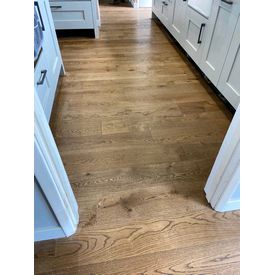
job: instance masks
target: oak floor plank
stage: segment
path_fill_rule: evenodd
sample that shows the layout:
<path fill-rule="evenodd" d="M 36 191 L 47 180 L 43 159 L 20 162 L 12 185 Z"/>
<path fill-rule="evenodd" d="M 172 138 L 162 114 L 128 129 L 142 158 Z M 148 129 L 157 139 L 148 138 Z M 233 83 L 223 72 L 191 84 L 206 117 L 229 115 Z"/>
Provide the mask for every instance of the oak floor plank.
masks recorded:
<path fill-rule="evenodd" d="M 223 214 L 221 213 L 215 213 L 212 209 L 207 210 L 190 212 L 181 217 L 157 220 L 147 220 L 146 222 L 130 223 L 126 226 L 121 226 L 114 228 L 102 229 L 98 229 L 99 225 L 88 224 L 82 226 L 77 235 L 70 238 L 70 243 L 66 240 L 56 240 L 56 246 L 55 257 L 48 257 L 49 263 L 53 260 L 55 269 L 72 268 L 77 265 L 81 266 L 90 263 L 90 264 L 101 263 L 149 254 L 178 249 L 190 249 L 194 247 L 205 247 L 212 243 L 230 241 L 237 241 L 238 228 L 231 222 L 239 222 L 239 215 L 235 212 Z M 223 258 L 224 250 L 219 257 Z M 203 252 L 207 255 L 207 250 Z"/>
<path fill-rule="evenodd" d="M 177 249 L 155 253 L 132 257 L 120 260 L 109 261 L 103 263 L 89 264 L 77 267 L 62 269 L 52 273 L 47 273 L 48 274 L 79 274 L 87 275 L 96 274 L 159 274 L 185 274 L 191 275 L 196 274 L 217 275 L 235 275 L 239 274 L 239 254 L 235 252 L 238 248 L 232 244 L 235 240 L 230 240 L 217 243 L 213 243 L 209 245 L 197 246 L 187 249 Z M 197 259 L 192 258 L 194 251 L 197 255 Z M 217 248 L 223 249 L 223 253 L 219 253 Z M 168 257 L 170 261 L 166 261 Z M 41 275 L 46 273 L 40 273 Z"/>

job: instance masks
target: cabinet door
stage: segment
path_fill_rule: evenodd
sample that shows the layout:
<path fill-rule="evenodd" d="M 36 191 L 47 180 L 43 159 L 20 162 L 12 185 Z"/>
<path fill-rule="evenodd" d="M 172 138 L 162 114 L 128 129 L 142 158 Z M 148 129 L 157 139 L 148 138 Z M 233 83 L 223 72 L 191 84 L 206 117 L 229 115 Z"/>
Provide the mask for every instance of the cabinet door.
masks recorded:
<path fill-rule="evenodd" d="M 207 18 L 206 18 L 191 8 L 187 6 L 186 18 L 185 16 L 184 27 L 184 42 L 183 40 L 184 48 L 185 50 L 198 65 L 201 57 L 202 48 L 204 44 L 205 37 L 205 33 L 207 30 Z"/>
<path fill-rule="evenodd" d="M 44 49 L 42 49 L 42 51 L 39 57 L 39 59 L 36 65 L 34 73 L 34 89 L 36 93 L 37 93 L 44 111 L 47 119 L 49 121 L 51 110 L 51 104 L 49 104 L 49 100 L 52 96 L 52 90 L 51 83 L 49 75 L 49 67 L 47 59 L 46 55 L 45 57 Z"/>
<path fill-rule="evenodd" d="M 164 25 L 168 28 L 169 28 L 169 21 L 171 20 L 169 20 L 171 16 L 170 16 L 173 5 L 173 4 L 172 0 L 166 0 L 162 2 L 163 6 L 162 4 L 162 9 L 161 20 Z"/>
<path fill-rule="evenodd" d="M 152 9 L 156 16 L 160 19 L 162 11 L 162 7 L 163 5 L 162 0 L 153 0 L 152 5 Z"/>
<path fill-rule="evenodd" d="M 170 30 L 171 22 L 172 15 L 173 11 L 174 0 L 162 0 L 161 3 L 160 15 L 159 18 L 160 20 L 168 30 Z"/>
<path fill-rule="evenodd" d="M 240 22 L 238 18 L 238 22 L 234 32 L 233 36 L 227 56 L 224 64 L 217 88 L 231 104 L 236 110 L 240 101 Z"/>
<path fill-rule="evenodd" d="M 239 8 L 239 1 L 234 1 L 231 5 L 221 0 L 215 0 L 209 23 L 208 28 L 205 39 L 205 45 L 203 49 L 202 57 L 200 66 L 203 71 L 215 86 L 216 85 L 220 76 L 223 65 L 225 61 L 226 57 L 230 44 L 239 16 L 240 9 Z"/>
<path fill-rule="evenodd" d="M 173 13 L 172 11 L 171 22 L 171 26 L 170 31 L 177 41 L 180 43 L 183 41 L 184 26 L 184 22 L 186 14 L 187 6 L 187 1 L 185 0 L 174 0 Z"/>

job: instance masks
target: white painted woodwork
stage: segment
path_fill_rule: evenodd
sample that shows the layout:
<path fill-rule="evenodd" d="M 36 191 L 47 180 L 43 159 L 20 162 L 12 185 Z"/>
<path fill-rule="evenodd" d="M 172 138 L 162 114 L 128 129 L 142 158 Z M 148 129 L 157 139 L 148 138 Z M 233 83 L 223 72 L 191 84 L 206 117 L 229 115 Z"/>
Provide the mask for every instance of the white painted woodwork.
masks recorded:
<path fill-rule="evenodd" d="M 162 1 L 164 0 L 153 0 L 152 5 L 152 10 L 157 17 L 161 20 L 162 20 L 161 14 L 162 12 L 162 5 L 163 7 Z"/>
<path fill-rule="evenodd" d="M 96 24 L 99 28 L 101 25 L 101 18 L 99 4 L 99 0 L 95 0 L 96 2 L 96 16 L 97 24 Z"/>
<path fill-rule="evenodd" d="M 173 13 L 172 11 L 171 22 L 171 26 L 169 29 L 172 34 L 181 45 L 183 41 L 184 26 L 184 22 L 186 14 L 187 6 L 187 1 L 179 0 L 174 0 Z"/>
<path fill-rule="evenodd" d="M 94 28 L 93 18 L 92 13 L 92 5 L 90 1 L 72 1 L 68 2 L 55 2 L 50 4 L 53 17 L 54 21 L 55 28 L 58 30 L 69 29 L 87 29 Z"/>
<path fill-rule="evenodd" d="M 184 43 L 183 41 L 184 48 L 190 57 L 198 64 L 200 63 L 202 51 L 203 47 L 205 43 L 205 32 L 207 32 L 208 24 L 208 20 L 203 16 L 188 6 L 187 10 L 184 23 Z M 200 35 L 200 36 L 201 43 L 198 43 L 199 35 Z M 204 28 L 201 24 L 205 24 Z M 202 27 L 201 36 L 200 33 L 200 31 Z"/>
<path fill-rule="evenodd" d="M 65 0 L 61 1 L 51 0 L 50 3 L 53 18 L 55 27 L 55 29 L 59 30 L 74 29 L 94 29 L 95 38 L 99 38 L 99 28 L 101 24 L 99 5 L 99 0 L 85 0 L 77 1 Z"/>
<path fill-rule="evenodd" d="M 54 2 L 50 2 L 50 5 L 54 22 L 55 27 L 57 30 L 68 29 L 92 29 L 95 27 L 93 18 L 92 9 L 92 5 L 91 1 L 56 1 Z"/>
<path fill-rule="evenodd" d="M 38 0 L 39 4 L 41 15 L 42 16 L 45 29 L 44 33 L 43 31 L 44 36 L 43 47 L 44 53 L 48 62 L 49 66 L 47 74 L 48 74 L 48 76 L 51 80 L 51 85 L 55 91 L 57 85 L 58 79 L 59 78 L 55 76 L 59 76 L 62 63 L 62 60 L 58 43 L 54 27 L 52 15 L 49 6 L 49 1 L 47 0 Z"/>
<path fill-rule="evenodd" d="M 174 0 L 153 0 L 153 5 L 152 10 L 157 16 L 164 25 L 169 29 L 171 24 L 170 22 L 172 17 L 174 4 Z"/>
<path fill-rule="evenodd" d="M 165 0 L 162 6 L 162 10 L 161 12 L 162 18 L 162 22 L 167 28 L 169 21 L 168 23 L 169 19 L 169 10 L 170 4 L 169 6 L 168 0 Z"/>
<path fill-rule="evenodd" d="M 38 95 L 40 100 L 47 119 L 49 122 L 52 109 L 59 77 L 60 73 L 64 73 L 64 68 L 62 59 L 56 35 L 48 0 L 37 0 L 38 6 L 40 11 L 41 17 L 45 30 L 43 31 L 43 35 L 42 50 L 37 61 L 36 65 L 34 69 L 34 90 Z M 42 80 L 43 74 L 45 74 L 45 78 L 42 84 L 38 84 L 39 81 Z M 44 72 L 46 69 L 46 73 Z"/>
<path fill-rule="evenodd" d="M 225 61 L 219 81 L 217 86 L 219 90 L 223 95 L 231 104 L 236 109 L 240 101 L 240 20 L 238 20 L 233 36 L 227 56 Z"/>
<path fill-rule="evenodd" d="M 208 201 L 215 210 L 221 212 L 235 210 L 240 208 L 240 193 L 238 189 L 240 188 L 240 107 L 238 107 L 228 130 L 214 164 L 206 184 L 205 189 L 206 197 Z"/>
<path fill-rule="evenodd" d="M 52 210 L 37 181 L 35 179 L 34 184 L 34 241 L 41 241 L 55 238 L 59 238 L 66 237 Z"/>
<path fill-rule="evenodd" d="M 212 5 L 213 0 L 188 0 L 188 6 L 189 6 L 202 15 L 207 18 L 210 16 Z"/>
<path fill-rule="evenodd" d="M 208 28 L 205 39 L 205 44 L 203 50 L 201 61 L 199 66 L 213 84 L 217 85 L 220 76 L 232 38 L 239 17 L 240 9 L 239 5 L 239 1 L 235 1 L 232 5 L 230 5 L 220 0 L 214 0 L 212 14 L 209 20 Z"/>
<path fill-rule="evenodd" d="M 78 206 L 72 190 L 63 164 L 47 120 L 37 93 L 34 93 L 34 171 L 35 177 L 45 197 L 61 228 L 66 236 L 70 236 L 76 231 L 79 220 L 78 210 Z M 46 226 L 43 234 L 43 228 L 40 226 L 39 240 L 43 239 L 52 238 L 55 234 L 59 236 L 60 230 L 58 231 L 56 227 L 48 228 L 50 227 Z"/>
<path fill-rule="evenodd" d="M 165 3 L 168 5 L 163 5 L 162 16 L 163 18 L 163 22 L 165 26 L 169 29 L 171 25 L 171 19 L 173 15 L 174 1 L 176 0 L 165 0 Z"/>
<path fill-rule="evenodd" d="M 43 47 L 35 68 L 34 75 L 34 89 L 36 93 L 37 93 L 44 111 L 47 119 L 49 122 L 50 113 L 50 109 L 47 101 L 51 93 L 54 93 L 54 90 L 51 89 L 51 81 L 50 81 L 48 72 L 49 70 L 49 65 L 44 52 L 44 48 Z M 45 71 L 46 69 L 47 71 L 43 84 L 38 85 L 38 82 L 42 80 L 43 75 L 43 71 Z"/>

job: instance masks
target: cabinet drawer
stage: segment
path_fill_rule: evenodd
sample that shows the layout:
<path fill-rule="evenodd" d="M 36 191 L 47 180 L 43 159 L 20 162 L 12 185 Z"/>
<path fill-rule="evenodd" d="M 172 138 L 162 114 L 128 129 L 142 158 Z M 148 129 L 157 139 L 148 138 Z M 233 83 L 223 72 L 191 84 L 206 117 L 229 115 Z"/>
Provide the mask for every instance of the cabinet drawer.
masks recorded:
<path fill-rule="evenodd" d="M 92 5 L 90 1 L 69 1 L 63 2 L 55 1 L 50 3 L 54 24 L 56 29 L 90 29 L 94 28 L 93 18 L 92 11 Z"/>

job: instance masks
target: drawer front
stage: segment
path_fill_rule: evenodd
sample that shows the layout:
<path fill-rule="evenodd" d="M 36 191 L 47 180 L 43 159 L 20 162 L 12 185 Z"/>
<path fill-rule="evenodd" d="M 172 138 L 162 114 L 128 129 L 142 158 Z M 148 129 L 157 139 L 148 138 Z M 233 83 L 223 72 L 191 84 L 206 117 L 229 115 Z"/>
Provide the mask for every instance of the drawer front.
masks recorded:
<path fill-rule="evenodd" d="M 93 18 L 92 13 L 92 5 L 90 1 L 73 1 L 61 2 L 55 1 L 50 3 L 50 5 L 54 22 L 55 28 L 58 29 L 90 29 L 94 28 Z"/>

